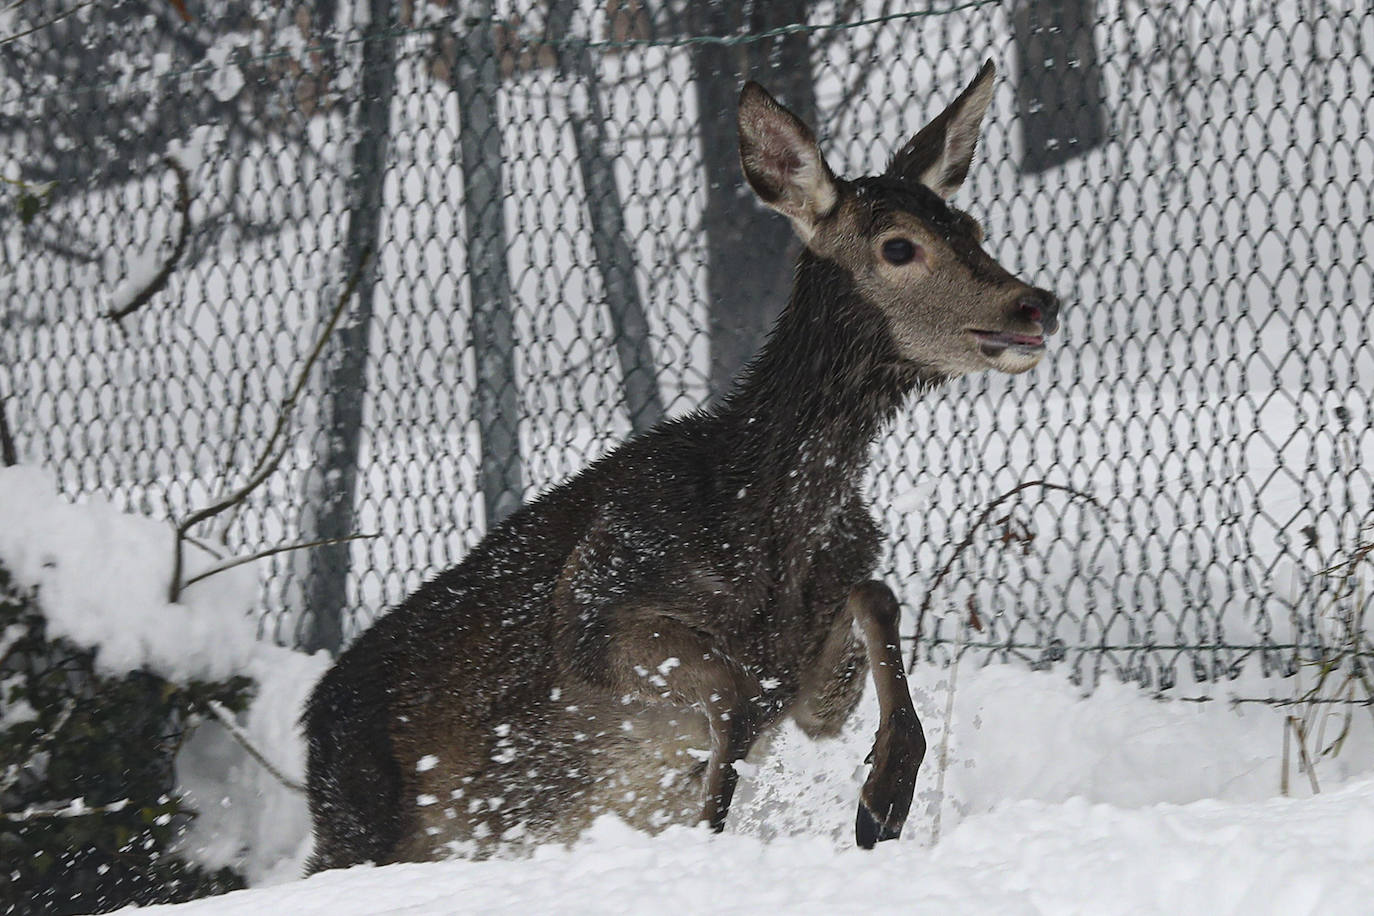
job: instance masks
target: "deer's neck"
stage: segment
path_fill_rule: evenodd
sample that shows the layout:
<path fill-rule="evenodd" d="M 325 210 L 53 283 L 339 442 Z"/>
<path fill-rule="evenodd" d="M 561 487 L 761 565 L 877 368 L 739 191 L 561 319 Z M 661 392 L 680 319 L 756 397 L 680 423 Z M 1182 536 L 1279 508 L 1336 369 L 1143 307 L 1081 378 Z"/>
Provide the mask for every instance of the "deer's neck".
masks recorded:
<path fill-rule="evenodd" d="M 835 499 L 836 488 L 857 484 L 865 468 L 873 439 L 916 387 L 940 381 L 935 376 L 899 359 L 882 315 L 860 298 L 851 277 L 834 263 L 804 252 L 798 265 L 793 295 L 764 347 L 722 406 L 720 415 L 734 426 L 739 436 L 737 476 L 760 485 L 788 502 L 787 493 L 800 497 L 800 504 Z"/>

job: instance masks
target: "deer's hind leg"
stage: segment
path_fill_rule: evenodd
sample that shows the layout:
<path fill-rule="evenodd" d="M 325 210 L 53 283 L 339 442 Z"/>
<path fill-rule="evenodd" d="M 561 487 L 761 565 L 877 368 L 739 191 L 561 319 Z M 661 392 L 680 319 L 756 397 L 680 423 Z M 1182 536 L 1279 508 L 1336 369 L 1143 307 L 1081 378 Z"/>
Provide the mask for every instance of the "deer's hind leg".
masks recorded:
<path fill-rule="evenodd" d="M 880 723 L 868 761 L 872 766 L 860 795 L 856 819 L 856 842 L 870 849 L 876 842 L 899 837 L 911 804 L 916 776 L 926 749 L 924 733 L 912 703 L 902 661 L 898 629 L 900 610 L 892 591 L 881 582 L 870 580 L 851 588 L 843 611 L 837 615 L 818 657 L 802 680 L 800 694 L 791 714 L 804 731 L 814 737 L 835 735 L 861 697 L 865 668 L 871 673 L 879 700 Z"/>
<path fill-rule="evenodd" d="M 705 715 L 711 747 L 704 774 L 704 798 L 700 819 L 716 831 L 722 830 L 738 778 L 734 763 L 745 758 L 766 720 L 768 710 L 760 680 L 730 653 L 727 640 L 709 631 L 711 593 L 643 585 L 643 579 L 654 579 L 652 564 L 645 570 L 642 550 L 629 549 L 603 520 L 594 525 L 573 553 L 556 583 L 553 600 L 556 619 L 555 650 L 566 673 L 616 694 L 653 705 L 698 710 Z"/>

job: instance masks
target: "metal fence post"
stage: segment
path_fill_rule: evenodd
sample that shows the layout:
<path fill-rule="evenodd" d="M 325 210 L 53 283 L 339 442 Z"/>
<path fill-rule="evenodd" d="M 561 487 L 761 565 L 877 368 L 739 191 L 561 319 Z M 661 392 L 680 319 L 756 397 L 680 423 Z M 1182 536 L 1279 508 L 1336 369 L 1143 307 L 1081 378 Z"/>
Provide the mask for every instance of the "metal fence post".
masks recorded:
<path fill-rule="evenodd" d="M 314 505 L 307 504 L 302 529 L 306 541 L 337 539 L 354 534 L 358 458 L 366 390 L 373 293 L 378 270 L 371 264 L 362 272 L 350 318 L 338 327 L 328 345 L 329 358 L 324 366 L 320 413 L 323 426 L 307 491 Z M 388 155 L 396 61 L 396 43 L 392 0 L 369 0 L 371 33 L 363 40 L 361 94 L 356 111 L 356 136 L 348 185 L 349 217 L 342 274 L 350 272 L 361 260 L 377 250 L 382 218 L 382 192 Z M 305 596 L 306 606 L 298 636 L 299 647 L 311 653 L 320 649 L 336 652 L 342 647 L 351 543 L 331 543 L 310 550 Z M 321 308 L 332 308 L 334 301 L 322 301 Z"/>

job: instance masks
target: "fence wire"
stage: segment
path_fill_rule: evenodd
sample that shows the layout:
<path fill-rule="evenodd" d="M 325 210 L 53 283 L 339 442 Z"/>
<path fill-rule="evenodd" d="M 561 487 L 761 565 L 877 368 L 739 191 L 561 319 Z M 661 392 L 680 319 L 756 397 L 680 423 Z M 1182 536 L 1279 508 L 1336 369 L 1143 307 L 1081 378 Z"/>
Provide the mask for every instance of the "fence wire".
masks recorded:
<path fill-rule="evenodd" d="M 333 647 L 470 548 L 492 519 L 574 472 L 630 434 L 717 396 L 782 305 L 796 248 L 785 222 L 754 204 L 736 167 L 732 103 L 743 78 L 757 78 L 814 125 L 839 174 L 872 173 L 990 57 L 1002 71 L 976 165 L 959 199 L 988 225 L 988 249 L 1008 267 L 1065 299 L 1064 332 L 1033 376 L 967 378 L 911 406 L 879 443 L 869 492 L 891 538 L 882 571 L 904 598 L 922 664 L 959 654 L 1069 667 L 1089 684 L 1106 671 L 1156 689 L 1236 675 L 1248 662 L 1273 675 L 1350 649 L 1367 664 L 1368 554 L 1374 520 L 1371 199 L 1374 195 L 1374 13 L 1365 2 L 954 2 L 911 11 L 885 0 L 720 3 L 640 0 L 496 0 L 272 4 L 223 0 L 190 5 L 124 0 L 110 3 L 22 2 L 0 12 L 0 397 L 21 458 L 48 466 L 69 496 L 100 495 L 137 512 L 179 520 L 244 483 L 262 459 L 287 397 L 342 295 L 348 310 L 308 378 L 274 473 L 241 504 L 195 532 L 237 554 L 364 533 L 372 537 L 263 560 L 262 625 L 282 642 Z"/>

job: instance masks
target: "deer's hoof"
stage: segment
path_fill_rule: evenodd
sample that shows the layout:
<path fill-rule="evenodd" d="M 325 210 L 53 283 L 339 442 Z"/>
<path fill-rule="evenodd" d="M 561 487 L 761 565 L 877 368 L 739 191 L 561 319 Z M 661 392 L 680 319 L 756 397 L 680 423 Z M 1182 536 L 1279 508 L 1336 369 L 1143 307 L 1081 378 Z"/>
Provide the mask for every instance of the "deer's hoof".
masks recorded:
<path fill-rule="evenodd" d="M 856 841 L 862 848 L 872 848 L 877 842 L 897 838 L 907 817 L 913 797 L 917 774 L 925 752 L 925 739 L 914 709 L 902 708 L 891 713 L 880 729 L 869 757 L 872 768 L 861 792 L 856 819 Z"/>
<path fill-rule="evenodd" d="M 855 835 L 857 845 L 865 849 L 871 849 L 879 842 L 899 838 L 901 831 L 901 822 L 893 825 L 885 821 L 881 821 L 868 809 L 866 805 L 860 802 L 857 807 L 855 826 Z"/>

